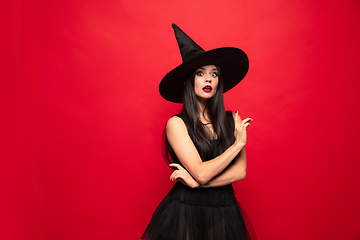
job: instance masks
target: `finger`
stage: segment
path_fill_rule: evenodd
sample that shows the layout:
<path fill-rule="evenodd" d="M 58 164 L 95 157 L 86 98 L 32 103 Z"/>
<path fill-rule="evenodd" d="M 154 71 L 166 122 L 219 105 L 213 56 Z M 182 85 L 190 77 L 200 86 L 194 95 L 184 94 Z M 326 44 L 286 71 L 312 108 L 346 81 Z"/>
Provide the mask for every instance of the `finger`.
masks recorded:
<path fill-rule="evenodd" d="M 177 174 L 177 170 L 173 172 L 170 177 L 171 180 L 174 181 Z"/>
<path fill-rule="evenodd" d="M 170 176 L 170 180 L 173 181 L 173 179 L 174 171 Z"/>
<path fill-rule="evenodd" d="M 185 170 L 181 165 L 177 164 L 177 168 L 180 170 Z"/>
<path fill-rule="evenodd" d="M 172 181 L 176 181 L 178 177 L 178 176 L 177 172 L 174 172 L 174 174 L 172 178 Z"/>
<path fill-rule="evenodd" d="M 240 116 L 238 110 L 236 113 L 240 121 L 242 121 L 241 117 Z"/>
<path fill-rule="evenodd" d="M 180 164 L 174 163 L 170 163 L 172 164 L 168 164 L 170 165 L 168 166 L 175 167 L 180 170 L 180 169 L 184 169 Z"/>
<path fill-rule="evenodd" d="M 242 123 L 246 124 L 245 123 L 253 121 L 253 119 L 251 118 L 244 118 L 246 119 L 242 120 Z"/>
<path fill-rule="evenodd" d="M 238 113 L 238 112 L 237 110 L 234 114 L 234 120 L 235 126 L 237 126 L 241 124 L 241 119 Z"/>
<path fill-rule="evenodd" d="M 244 124 L 245 129 L 246 129 L 252 124 L 249 123 L 245 123 L 247 124 Z"/>
<path fill-rule="evenodd" d="M 175 163 L 173 163 L 169 164 L 170 167 L 174 167 L 178 169 L 180 168 L 178 167 L 182 167 L 180 165 Z M 175 169 L 174 168 L 174 170 L 175 170 Z"/>
<path fill-rule="evenodd" d="M 176 175 L 177 176 L 173 179 L 175 180 L 179 180 L 184 178 L 180 175 Z"/>
<path fill-rule="evenodd" d="M 187 169 L 186 169 L 182 166 L 179 164 L 177 164 L 178 171 L 179 170 L 180 170 L 188 172 Z"/>

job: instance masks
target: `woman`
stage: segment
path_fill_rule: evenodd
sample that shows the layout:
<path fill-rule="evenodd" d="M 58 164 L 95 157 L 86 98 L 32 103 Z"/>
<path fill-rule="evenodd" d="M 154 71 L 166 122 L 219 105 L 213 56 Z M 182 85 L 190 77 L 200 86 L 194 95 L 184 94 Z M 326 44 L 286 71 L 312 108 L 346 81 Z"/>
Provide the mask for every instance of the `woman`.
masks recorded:
<path fill-rule="evenodd" d="M 159 86 L 160 94 L 167 100 L 183 104 L 183 111 L 168 120 L 165 130 L 165 156 L 174 170 L 170 177 L 171 181 L 177 181 L 169 193 L 159 205 L 142 237 L 143 239 L 160 240 L 230 240 L 256 239 L 255 235 L 248 221 L 244 212 L 240 207 L 235 198 L 232 186 L 233 182 L 244 179 L 246 175 L 246 153 L 244 147 L 247 139 L 246 130 L 249 126 L 252 119 L 248 118 L 241 120 L 238 113 L 225 112 L 223 98 L 223 94 L 241 81 L 248 71 L 248 58 L 242 50 L 235 48 L 221 48 L 205 51 L 199 46 L 179 28 L 174 23 L 173 26 L 183 60 L 182 64 L 170 72 L 164 77 Z"/>

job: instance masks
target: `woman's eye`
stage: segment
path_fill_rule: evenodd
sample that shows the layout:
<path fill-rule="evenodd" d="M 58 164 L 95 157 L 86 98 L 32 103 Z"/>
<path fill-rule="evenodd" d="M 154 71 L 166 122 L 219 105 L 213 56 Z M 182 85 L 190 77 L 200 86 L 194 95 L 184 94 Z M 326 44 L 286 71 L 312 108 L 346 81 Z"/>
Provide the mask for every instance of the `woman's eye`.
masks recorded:
<path fill-rule="evenodd" d="M 197 72 L 196 75 L 202 77 L 203 75 L 203 73 L 201 72 Z"/>
<path fill-rule="evenodd" d="M 213 77 L 217 77 L 219 75 L 215 72 L 214 72 L 210 75 Z"/>

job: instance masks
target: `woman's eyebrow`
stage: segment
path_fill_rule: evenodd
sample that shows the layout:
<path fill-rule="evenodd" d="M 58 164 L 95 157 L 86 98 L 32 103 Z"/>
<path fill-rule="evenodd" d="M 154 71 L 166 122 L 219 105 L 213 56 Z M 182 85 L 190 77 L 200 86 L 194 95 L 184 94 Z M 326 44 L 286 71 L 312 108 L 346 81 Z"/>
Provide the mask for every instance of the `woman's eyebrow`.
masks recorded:
<path fill-rule="evenodd" d="M 198 70 L 201 69 L 201 70 L 205 70 L 205 68 L 201 67 L 199 68 L 198 69 Z M 217 68 L 213 68 L 212 71 L 215 71 L 213 70 L 217 71 L 218 69 Z"/>

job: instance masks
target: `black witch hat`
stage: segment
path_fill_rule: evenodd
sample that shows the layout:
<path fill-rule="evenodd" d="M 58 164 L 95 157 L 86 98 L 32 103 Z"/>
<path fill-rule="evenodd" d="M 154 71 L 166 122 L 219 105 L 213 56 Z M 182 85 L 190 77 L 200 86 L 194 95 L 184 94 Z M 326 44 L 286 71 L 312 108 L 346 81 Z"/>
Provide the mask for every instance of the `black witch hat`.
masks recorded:
<path fill-rule="evenodd" d="M 177 103 L 182 103 L 184 88 L 184 83 L 188 75 L 199 67 L 207 65 L 217 65 L 220 67 L 223 81 L 223 91 L 225 92 L 229 90 L 239 83 L 245 76 L 249 67 L 249 61 L 247 56 L 241 49 L 230 47 L 219 48 L 207 51 L 204 50 L 197 44 L 175 24 L 172 24 L 182 57 L 183 63 L 165 75 L 165 76 L 160 83 L 159 88 L 160 93 L 163 98 L 169 101 Z"/>

